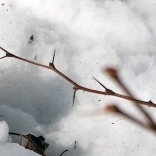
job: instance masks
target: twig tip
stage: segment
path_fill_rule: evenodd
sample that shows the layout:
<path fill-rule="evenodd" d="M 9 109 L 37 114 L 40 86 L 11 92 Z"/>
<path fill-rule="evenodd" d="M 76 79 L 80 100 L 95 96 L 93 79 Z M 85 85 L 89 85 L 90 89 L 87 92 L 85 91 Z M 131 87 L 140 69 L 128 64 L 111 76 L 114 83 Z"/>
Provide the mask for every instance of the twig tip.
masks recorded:
<path fill-rule="evenodd" d="M 113 113 L 119 113 L 120 112 L 117 106 L 116 106 L 112 104 L 108 105 L 104 108 L 105 111 Z"/>
<path fill-rule="evenodd" d="M 106 67 L 108 68 L 104 69 L 104 72 L 108 73 L 112 78 L 117 78 L 117 70 L 116 69 L 111 67 Z"/>

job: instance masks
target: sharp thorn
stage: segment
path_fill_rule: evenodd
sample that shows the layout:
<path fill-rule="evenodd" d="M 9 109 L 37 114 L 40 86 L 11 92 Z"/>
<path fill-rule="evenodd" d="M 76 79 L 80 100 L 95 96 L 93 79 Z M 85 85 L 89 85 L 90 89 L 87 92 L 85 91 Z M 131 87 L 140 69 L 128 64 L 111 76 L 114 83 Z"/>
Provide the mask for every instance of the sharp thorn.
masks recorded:
<path fill-rule="evenodd" d="M 55 70 L 55 67 L 54 62 L 56 49 L 54 51 L 52 62 L 49 63 L 49 66 L 52 66 Z"/>
<path fill-rule="evenodd" d="M 95 78 L 93 77 L 106 91 L 106 93 L 110 94 L 114 94 L 115 93 L 111 90 L 107 88 Z"/>
<path fill-rule="evenodd" d="M 4 56 L 0 58 L 1 59 L 5 58 L 6 57 L 8 56 Z"/>
<path fill-rule="evenodd" d="M 53 65 L 54 63 L 54 61 L 56 49 L 54 51 L 52 62 Z"/>
<path fill-rule="evenodd" d="M 96 81 L 106 90 L 109 90 L 101 83 L 94 77 L 93 77 L 95 80 Z"/>
<path fill-rule="evenodd" d="M 75 88 L 73 96 L 73 101 L 72 106 L 74 106 L 74 104 L 76 93 L 77 90 Z"/>

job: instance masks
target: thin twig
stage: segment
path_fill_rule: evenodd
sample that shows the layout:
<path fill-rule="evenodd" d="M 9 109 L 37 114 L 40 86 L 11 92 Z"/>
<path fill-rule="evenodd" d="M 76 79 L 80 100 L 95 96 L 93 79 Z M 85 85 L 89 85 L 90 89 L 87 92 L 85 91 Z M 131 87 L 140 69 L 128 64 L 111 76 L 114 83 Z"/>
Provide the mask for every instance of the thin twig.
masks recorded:
<path fill-rule="evenodd" d="M 21 134 L 12 132 L 9 132 L 10 135 L 14 135 L 21 136 Z"/>
<path fill-rule="evenodd" d="M 128 114 L 115 105 L 113 104 L 110 105 L 107 105 L 105 108 L 105 110 L 111 113 L 116 113 L 122 116 L 135 123 L 146 129 L 148 129 L 150 128 L 143 123 L 133 116 Z"/>
<path fill-rule="evenodd" d="M 107 68 L 106 71 L 116 82 L 120 85 L 123 89 L 130 97 L 134 98 L 134 96 L 126 86 L 121 80 L 118 75 L 118 74 L 117 70 L 116 70 L 112 68 Z M 150 114 L 140 105 L 135 101 L 134 104 L 140 112 L 144 115 L 148 122 L 148 126 L 154 130 L 156 130 L 156 125 Z"/>
<path fill-rule="evenodd" d="M 69 150 L 66 150 L 64 151 L 59 155 L 61 156 L 66 152 Z"/>
<path fill-rule="evenodd" d="M 12 57 L 25 62 L 41 67 L 54 71 L 56 73 L 66 80 L 75 87 L 72 88 L 75 90 L 81 90 L 86 91 L 92 93 L 104 95 L 117 97 L 122 99 L 126 99 L 127 100 L 136 102 L 140 104 L 145 105 L 149 107 L 155 107 L 156 109 L 156 104 L 152 103 L 154 102 L 148 101 L 149 102 L 139 100 L 131 97 L 129 96 L 127 96 L 116 93 L 115 92 L 107 88 L 106 92 L 101 91 L 97 90 L 95 90 L 81 86 L 65 75 L 61 72 L 55 68 L 54 63 L 55 51 L 54 53 L 52 63 L 49 63 L 49 66 L 34 62 L 23 58 L 15 55 L 11 53 L 4 49 L 5 48 L 0 47 L 1 51 L 2 50 L 6 53 L 6 57 Z M 112 92 L 108 92 L 108 90 L 109 90 Z M 99 83 L 98 80 L 97 82 Z"/>

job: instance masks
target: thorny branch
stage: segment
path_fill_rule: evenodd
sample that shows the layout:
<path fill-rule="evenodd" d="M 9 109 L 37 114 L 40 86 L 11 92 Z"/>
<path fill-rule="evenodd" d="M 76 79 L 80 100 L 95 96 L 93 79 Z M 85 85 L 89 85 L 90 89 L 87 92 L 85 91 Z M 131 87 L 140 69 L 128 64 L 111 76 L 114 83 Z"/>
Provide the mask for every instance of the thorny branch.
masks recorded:
<path fill-rule="evenodd" d="M 75 94 L 76 96 L 76 91 L 81 90 L 92 93 L 104 95 L 117 97 L 123 99 L 130 100 L 128 101 L 133 101 L 139 104 L 145 105 L 149 107 L 155 107 L 156 109 L 156 104 L 155 104 L 151 101 L 144 101 L 133 98 L 133 97 L 120 94 L 117 93 L 107 88 L 101 83 L 96 79 L 94 78 L 103 88 L 104 86 L 105 91 L 94 90 L 89 88 L 84 87 L 78 84 L 68 77 L 61 72 L 57 69 L 56 69 L 54 65 L 55 53 L 56 49 L 54 52 L 54 53 L 53 57 L 52 62 L 49 63 L 49 66 L 45 65 L 32 61 L 25 59 L 21 57 L 15 55 L 11 53 L 4 49 L 5 48 L 0 47 L 0 49 L 6 53 L 6 56 L 1 57 L 0 59 L 8 57 L 12 57 L 16 59 L 21 60 L 28 63 L 41 67 L 48 69 L 53 71 L 59 75 L 75 87 L 73 87 L 74 90 L 73 99 L 73 103 L 74 105 Z"/>

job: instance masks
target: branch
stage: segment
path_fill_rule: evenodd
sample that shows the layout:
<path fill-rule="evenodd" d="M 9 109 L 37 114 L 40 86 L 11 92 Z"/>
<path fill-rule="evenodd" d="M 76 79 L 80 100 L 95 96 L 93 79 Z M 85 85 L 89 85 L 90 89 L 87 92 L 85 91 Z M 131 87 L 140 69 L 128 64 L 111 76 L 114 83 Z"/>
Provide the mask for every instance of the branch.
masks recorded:
<path fill-rule="evenodd" d="M 139 104 L 145 105 L 149 107 L 153 107 L 156 108 L 156 104 L 152 103 L 154 102 L 148 101 L 149 102 L 139 100 L 131 97 L 129 96 L 127 96 L 116 93 L 113 91 L 105 87 L 106 91 L 105 92 L 97 90 L 95 90 L 81 86 L 65 75 L 57 69 L 56 69 L 54 65 L 55 51 L 54 52 L 53 58 L 52 60 L 52 64 L 50 61 L 49 66 L 34 62 L 35 61 L 31 61 L 15 55 L 11 53 L 4 49 L 5 48 L 0 47 L 0 49 L 6 53 L 6 54 L 7 55 L 2 58 L 7 57 L 12 57 L 19 60 L 35 65 L 41 67 L 48 69 L 53 71 L 59 75 L 75 87 L 72 88 L 77 91 L 80 90 L 81 90 L 92 93 L 104 95 L 117 97 L 123 99 L 125 99 L 131 101 L 137 102 Z M 94 78 L 98 83 L 104 87 L 104 85 L 102 85 L 99 81 Z M 74 97 L 73 99 L 75 98 L 75 94 L 73 97 Z"/>

